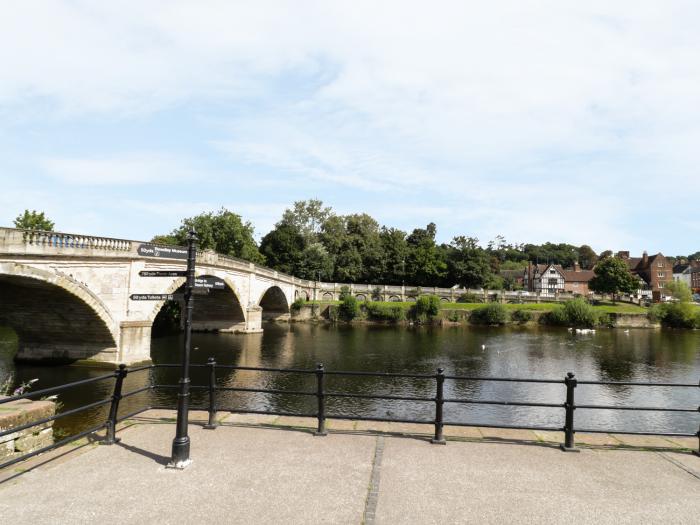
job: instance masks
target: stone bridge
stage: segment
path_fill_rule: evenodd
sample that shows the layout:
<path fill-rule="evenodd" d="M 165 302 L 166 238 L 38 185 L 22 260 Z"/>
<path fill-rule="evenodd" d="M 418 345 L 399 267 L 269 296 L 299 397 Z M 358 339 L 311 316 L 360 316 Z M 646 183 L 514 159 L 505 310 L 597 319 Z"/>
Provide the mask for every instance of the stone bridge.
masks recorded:
<path fill-rule="evenodd" d="M 138 272 L 146 270 L 184 270 L 187 261 L 139 255 L 138 249 L 144 242 L 51 232 L 37 232 L 0 228 L 0 324 L 12 326 L 19 338 L 18 360 L 69 361 L 80 360 L 133 363 L 150 359 L 151 328 L 165 301 L 133 301 L 130 294 L 171 294 L 184 286 L 184 277 L 141 277 Z M 262 331 L 262 319 L 283 319 L 289 316 L 291 303 L 298 297 L 312 298 L 315 283 L 295 278 L 239 259 L 205 251 L 197 256 L 197 276 L 211 276 L 224 280 L 226 288 L 195 297 L 193 329 L 252 333 Z"/>

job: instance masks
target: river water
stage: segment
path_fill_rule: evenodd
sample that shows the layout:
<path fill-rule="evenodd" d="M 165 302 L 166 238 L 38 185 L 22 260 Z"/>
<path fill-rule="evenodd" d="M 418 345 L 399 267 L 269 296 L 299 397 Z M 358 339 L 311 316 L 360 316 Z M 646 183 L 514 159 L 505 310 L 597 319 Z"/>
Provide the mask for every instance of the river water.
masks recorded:
<path fill-rule="evenodd" d="M 208 357 L 215 357 L 218 363 L 245 366 L 289 368 L 313 368 L 321 362 L 328 371 L 352 371 L 432 373 L 441 366 L 448 375 L 561 379 L 571 370 L 581 380 L 699 383 L 700 377 L 700 331 L 633 330 L 608 329 L 587 335 L 572 334 L 565 329 L 543 328 L 521 328 L 346 326 L 268 323 L 263 334 L 193 334 L 193 363 L 205 363 Z M 579 385 L 576 390 L 576 404 L 658 406 L 696 409 L 700 403 L 700 388 Z M 577 428 L 695 433 L 700 422 L 700 414 L 578 409 L 575 414 Z M 563 384 L 462 381 L 446 380 L 445 398 L 563 403 L 566 389 Z M 444 420 L 486 424 L 563 426 L 564 411 L 560 408 L 540 408 L 446 403 Z M 68 366 L 43 367 L 13 363 L 16 341 L 0 330 L 0 382 L 11 373 L 16 383 L 38 377 L 37 389 L 104 374 L 104 370 Z M 431 397 L 435 396 L 435 380 L 327 376 L 327 391 L 367 394 Z M 340 398 L 328 398 L 327 413 L 344 415 L 426 419 L 434 417 L 434 403 Z M 220 405 L 231 408 L 314 413 L 316 398 L 258 393 L 227 392 L 220 395 Z M 315 391 L 315 376 L 220 370 L 218 375 L 221 386 Z M 112 392 L 112 380 L 65 392 L 58 396 L 64 410 L 107 397 Z M 152 380 L 160 384 L 177 384 L 178 369 L 160 369 L 129 374 L 124 385 L 125 391 L 136 389 Z M 155 363 L 178 363 L 183 336 L 171 336 L 152 339 L 152 356 Z M 57 431 L 68 434 L 105 419 L 105 406 L 57 422 Z M 175 404 L 175 390 L 140 394 L 124 400 L 121 412 L 126 413 L 146 404 Z M 193 368 L 192 385 L 207 383 L 207 371 Z M 194 390 L 192 406 L 205 406 L 206 392 Z"/>

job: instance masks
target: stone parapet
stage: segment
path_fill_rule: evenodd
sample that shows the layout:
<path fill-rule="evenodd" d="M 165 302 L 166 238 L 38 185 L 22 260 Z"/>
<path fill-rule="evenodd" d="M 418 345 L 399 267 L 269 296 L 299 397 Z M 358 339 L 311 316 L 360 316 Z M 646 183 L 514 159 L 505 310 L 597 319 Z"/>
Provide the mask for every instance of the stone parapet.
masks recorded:
<path fill-rule="evenodd" d="M 8 434 L 0 437 L 0 461 L 33 451 L 53 443 L 53 421 Z M 57 405 L 53 402 L 45 400 L 34 401 L 23 399 L 0 405 L 0 432 L 21 426 L 31 422 L 53 416 Z M 0 396 L 1 400 L 6 396 Z"/>

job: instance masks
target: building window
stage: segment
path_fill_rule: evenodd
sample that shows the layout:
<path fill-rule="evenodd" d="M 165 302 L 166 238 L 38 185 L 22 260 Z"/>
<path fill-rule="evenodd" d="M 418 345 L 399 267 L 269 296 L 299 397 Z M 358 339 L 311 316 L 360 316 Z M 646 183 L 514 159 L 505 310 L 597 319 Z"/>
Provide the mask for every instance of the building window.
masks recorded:
<path fill-rule="evenodd" d="M 663 261 L 659 261 L 657 264 L 657 266 L 663 268 L 664 266 L 664 265 Z"/>
<path fill-rule="evenodd" d="M 662 282 L 661 281 L 658 285 L 658 286 L 660 289 L 664 288 L 664 283 Z"/>
<path fill-rule="evenodd" d="M 550 269 L 550 274 L 555 274 L 556 272 L 556 270 L 554 269 Z"/>
<path fill-rule="evenodd" d="M 665 273 L 663 272 L 658 272 L 658 276 L 659 278 L 663 278 L 665 275 Z"/>

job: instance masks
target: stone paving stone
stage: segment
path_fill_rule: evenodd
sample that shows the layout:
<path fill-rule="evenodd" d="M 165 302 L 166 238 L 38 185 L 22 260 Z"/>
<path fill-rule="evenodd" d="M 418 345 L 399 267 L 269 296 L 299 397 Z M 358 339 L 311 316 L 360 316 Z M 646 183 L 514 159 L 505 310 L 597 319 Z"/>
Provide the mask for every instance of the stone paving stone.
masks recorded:
<path fill-rule="evenodd" d="M 636 447 L 667 448 L 672 448 L 676 446 L 662 436 L 645 436 L 633 435 L 613 434 L 613 437 L 620 441 L 622 445 Z"/>
<path fill-rule="evenodd" d="M 575 443 L 577 444 L 597 446 L 620 446 L 620 441 L 616 439 L 612 436 L 608 434 L 595 434 L 575 433 Z"/>
<path fill-rule="evenodd" d="M 273 415 L 251 414 L 239 414 L 231 413 L 221 421 L 224 423 L 242 424 L 261 425 L 269 425 L 274 424 L 278 417 Z"/>
<path fill-rule="evenodd" d="M 483 439 L 483 436 L 480 431 L 478 427 L 467 427 L 449 426 L 445 426 L 444 429 L 444 433 L 447 438 L 452 437 L 474 439 Z"/>
<path fill-rule="evenodd" d="M 423 435 L 432 436 L 434 432 L 434 426 L 432 425 L 421 424 L 403 423 L 391 423 L 388 428 L 388 432 L 396 433 L 409 434 Z"/>
<path fill-rule="evenodd" d="M 279 416 L 273 424 L 279 426 L 297 427 L 310 428 L 317 429 L 317 419 L 313 418 L 300 417 L 286 416 Z"/>
<path fill-rule="evenodd" d="M 534 431 L 534 433 L 539 440 L 544 442 L 559 443 L 564 443 L 564 432 L 546 431 Z"/>
<path fill-rule="evenodd" d="M 352 431 L 356 430 L 356 421 L 352 420 L 327 420 L 326 423 L 327 428 L 331 430 L 346 431 Z"/>
<path fill-rule="evenodd" d="M 356 430 L 361 431 L 383 432 L 387 432 L 391 431 L 390 425 L 388 422 L 366 421 L 357 421 L 356 426 Z"/>
<path fill-rule="evenodd" d="M 687 448 L 693 450 L 698 450 L 699 443 L 697 437 L 667 437 L 666 439 L 679 447 L 683 448 Z"/>
<path fill-rule="evenodd" d="M 513 441 L 537 441 L 537 438 L 534 432 L 529 430 L 512 429 L 485 428 L 481 427 L 479 429 L 485 440 L 486 439 L 493 439 Z"/>

